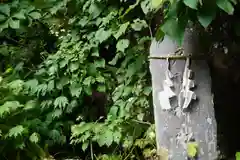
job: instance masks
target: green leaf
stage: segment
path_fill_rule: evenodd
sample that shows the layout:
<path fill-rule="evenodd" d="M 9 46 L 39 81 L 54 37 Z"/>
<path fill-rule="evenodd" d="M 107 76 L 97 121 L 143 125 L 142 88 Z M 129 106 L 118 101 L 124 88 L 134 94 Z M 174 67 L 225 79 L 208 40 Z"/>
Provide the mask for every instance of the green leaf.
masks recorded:
<path fill-rule="evenodd" d="M 85 141 L 82 145 L 82 150 L 85 151 L 87 150 L 85 149 L 87 149 L 89 145 L 89 141 Z"/>
<path fill-rule="evenodd" d="M 198 4 L 198 0 L 183 0 L 184 4 L 189 7 L 193 9 L 196 9 L 197 11 Z"/>
<path fill-rule="evenodd" d="M 216 8 L 212 6 L 210 7 L 208 7 L 200 9 L 198 13 L 197 12 L 197 16 L 198 20 L 203 27 L 207 28 L 216 16 Z"/>
<path fill-rule="evenodd" d="M 132 22 L 135 22 L 131 24 L 131 27 L 136 31 L 140 31 L 144 28 L 147 28 L 148 26 L 145 20 L 141 20 L 138 18 L 139 19 L 136 19 Z"/>
<path fill-rule="evenodd" d="M 81 95 L 82 91 L 82 86 L 79 84 L 72 84 L 69 89 L 70 89 L 70 94 L 71 92 L 72 97 L 79 97 Z"/>
<path fill-rule="evenodd" d="M 184 22 L 180 19 L 176 20 L 178 19 L 169 18 L 171 19 L 167 19 L 163 25 L 161 27 L 162 31 L 167 35 L 174 40 L 180 45 L 182 45 L 183 39 L 184 39 L 184 35 L 186 23 Z M 184 20 L 187 21 L 187 19 Z"/>
<path fill-rule="evenodd" d="M 164 0 L 152 0 L 152 7 L 155 9 L 160 8 L 160 5 L 161 7 L 164 2 Z"/>
<path fill-rule="evenodd" d="M 103 59 L 98 59 L 100 60 L 95 60 L 94 63 L 97 69 L 98 68 L 105 68 L 105 60 Z"/>
<path fill-rule="evenodd" d="M 53 119 L 58 118 L 63 114 L 62 110 L 60 109 L 54 109 L 54 111 L 52 113 L 52 117 Z"/>
<path fill-rule="evenodd" d="M 0 23 L 1 23 L 7 20 L 7 17 L 5 15 L 1 14 L 0 15 Z"/>
<path fill-rule="evenodd" d="M 94 82 L 94 78 L 90 76 L 86 78 L 85 78 L 83 82 L 84 85 L 88 86 L 92 85 L 90 84 Z"/>
<path fill-rule="evenodd" d="M 103 9 L 104 8 L 100 7 L 102 6 L 96 3 L 91 3 L 91 4 L 88 11 L 91 15 L 93 19 L 94 19 L 100 15 Z"/>
<path fill-rule="evenodd" d="M 49 81 L 47 88 L 48 91 L 50 92 L 54 90 L 55 86 L 54 80 L 50 80 L 52 81 Z"/>
<path fill-rule="evenodd" d="M 32 134 L 31 135 L 29 138 L 29 140 L 33 143 L 38 143 L 39 141 L 39 137 L 40 137 L 38 133 L 35 132 Z"/>
<path fill-rule="evenodd" d="M 120 40 L 119 40 L 116 46 L 118 52 L 119 51 L 124 52 L 127 47 L 128 49 L 128 47 L 130 43 L 128 39 L 122 39 Z"/>
<path fill-rule="evenodd" d="M 117 32 L 117 33 L 113 36 L 117 39 L 124 34 L 125 34 L 126 31 L 130 23 L 129 22 L 125 22 L 127 23 L 122 24 Z"/>
<path fill-rule="evenodd" d="M 143 0 L 141 3 L 141 7 L 145 15 L 146 15 L 151 12 L 152 8 L 151 0 Z"/>
<path fill-rule="evenodd" d="M 97 91 L 102 92 L 106 92 L 106 86 L 104 85 L 98 85 Z"/>
<path fill-rule="evenodd" d="M 234 11 L 234 8 L 232 4 L 229 0 L 216 0 L 216 2 L 217 6 L 223 10 L 227 13 L 231 15 L 233 15 Z"/>
<path fill-rule="evenodd" d="M 6 15 L 6 16 L 10 16 L 10 6 L 7 4 L 1 4 L 0 7 L 0 13 L 2 13 Z"/>
<path fill-rule="evenodd" d="M 21 19 L 25 19 L 26 17 L 25 18 L 25 13 L 22 11 L 15 13 L 11 16 L 14 18 Z"/>
<path fill-rule="evenodd" d="M 36 107 L 37 103 L 35 100 L 31 100 L 27 102 L 24 107 L 24 110 L 27 110 L 32 109 Z"/>
<path fill-rule="evenodd" d="M 24 132 L 25 128 L 21 125 L 17 125 L 19 126 L 16 126 L 10 129 L 6 136 L 11 138 L 12 137 L 16 138 L 17 136 L 21 136 Z"/>
<path fill-rule="evenodd" d="M 32 11 L 34 12 L 30 12 L 29 15 L 32 19 L 37 19 L 41 18 L 41 13 L 40 13 L 36 11 Z"/>
<path fill-rule="evenodd" d="M 73 62 L 75 63 L 71 63 L 70 66 L 70 71 L 73 72 L 77 70 L 78 68 L 79 70 L 79 63 L 77 62 Z"/>
<path fill-rule="evenodd" d="M 111 35 L 113 33 L 109 30 L 105 31 L 104 28 L 100 28 L 96 33 L 95 36 L 96 40 L 97 40 L 101 43 L 108 39 Z"/>
<path fill-rule="evenodd" d="M 9 26 L 14 29 L 18 29 L 20 26 L 20 20 L 14 20 L 11 18 L 10 17 L 8 24 L 9 22 Z"/>
<path fill-rule="evenodd" d="M 69 103 L 67 98 L 65 96 L 61 96 L 57 98 L 56 99 L 54 102 L 55 109 L 57 107 L 59 107 L 60 109 L 64 109 L 68 104 Z"/>

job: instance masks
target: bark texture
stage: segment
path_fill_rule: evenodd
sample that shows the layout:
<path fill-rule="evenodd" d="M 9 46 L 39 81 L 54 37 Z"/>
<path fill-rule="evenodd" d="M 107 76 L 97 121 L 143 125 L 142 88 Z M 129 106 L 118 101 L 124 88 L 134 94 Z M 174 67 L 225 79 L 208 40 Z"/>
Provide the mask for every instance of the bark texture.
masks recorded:
<path fill-rule="evenodd" d="M 189 135 L 192 134 L 198 144 L 198 155 L 200 160 L 215 160 L 217 157 L 217 129 L 214 111 L 213 97 L 211 90 L 211 78 L 208 66 L 205 60 L 192 60 L 190 68 L 194 73 L 194 79 L 196 87 L 191 90 L 195 92 L 197 99 L 195 102 L 190 104 L 190 109 L 184 112 L 182 110 L 178 105 L 176 97 L 171 99 L 171 110 L 163 110 L 159 98 L 159 92 L 163 91 L 163 82 L 166 78 L 165 73 L 168 67 L 167 60 L 161 59 L 150 59 L 150 69 L 152 77 L 153 97 L 155 120 L 158 152 L 163 159 L 172 160 L 183 160 L 187 159 L 187 144 Z M 173 92 L 178 95 L 180 91 L 180 87 L 182 83 L 182 78 L 185 65 L 185 60 L 178 60 L 170 60 L 170 70 L 174 76 L 172 80 L 174 84 Z M 151 51 L 150 56 L 166 56 L 175 52 L 178 47 L 169 37 L 165 36 L 164 40 L 159 43 L 153 40 L 152 42 L 152 46 L 156 45 L 158 49 Z M 198 42 L 198 33 L 188 29 L 185 34 L 184 43 L 183 47 L 186 54 L 191 53 L 192 55 L 201 53 L 201 47 Z M 163 158 L 163 154 L 168 154 L 167 158 Z"/>

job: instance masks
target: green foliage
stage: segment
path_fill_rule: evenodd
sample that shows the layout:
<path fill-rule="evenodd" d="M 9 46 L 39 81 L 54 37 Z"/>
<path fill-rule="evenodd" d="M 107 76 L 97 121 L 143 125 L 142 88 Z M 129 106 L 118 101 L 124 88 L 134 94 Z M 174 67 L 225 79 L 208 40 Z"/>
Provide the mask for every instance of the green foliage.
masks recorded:
<path fill-rule="evenodd" d="M 218 8 L 223 11 L 230 15 L 234 15 L 234 5 L 236 5 L 239 3 L 237 1 L 227 0 L 206 1 L 192 0 L 168 0 L 169 4 L 167 8 L 164 8 L 166 10 L 165 13 L 165 20 L 163 24 L 161 24 L 160 29 L 162 32 L 157 33 L 156 37 L 160 40 L 159 36 L 163 37 L 164 35 L 165 34 L 169 36 L 174 40 L 178 42 L 179 45 L 182 45 L 182 41 L 184 34 L 185 28 L 190 26 L 187 24 L 190 22 L 194 22 L 194 23 L 198 21 L 204 28 L 207 28 L 215 18 Z M 167 1 L 157 0 L 152 0 L 155 10 L 158 10 L 163 8 L 164 4 L 164 2 L 168 2 Z M 164 34 L 158 35 L 163 32 Z"/>
<path fill-rule="evenodd" d="M 1 3 L 0 20 L 1 24 L 0 28 L 3 39 L 13 39 L 13 42 L 1 42 L 0 50 L 4 60 L 0 62 L 8 67 L 1 68 L 0 94 L 2 98 L 0 106 L 0 121 L 4 126 L 0 125 L 1 137 L 10 146 L 3 146 L 1 150 L 3 157 L 9 157 L 8 152 L 14 148 L 15 154 L 32 159 L 49 156 L 45 150 L 45 144 L 54 151 L 54 146 L 65 146 L 70 136 L 71 145 L 81 144 L 81 149 L 86 152 L 90 150 L 92 145 L 105 146 L 113 150 L 114 146 L 124 146 L 124 157 L 129 158 L 129 151 L 140 147 L 152 150 L 154 146 L 154 140 L 146 142 L 144 147 L 139 146 L 135 141 L 146 140 L 145 133 L 149 127 L 149 117 L 149 100 L 151 89 L 147 75 L 148 71 L 147 50 L 146 46 L 150 40 L 149 27 L 147 15 L 151 14 L 152 8 L 149 0 L 137 1 L 134 5 L 124 1 L 118 1 L 114 4 L 106 0 L 75 1 L 71 0 L 61 1 L 32 2 L 22 1 L 7 2 Z M 108 97 L 105 109 L 108 114 L 104 117 L 98 117 L 95 112 L 97 106 L 86 102 L 86 97 L 92 95 L 93 91 L 104 92 Z M 52 37 L 56 38 L 56 48 L 52 52 L 47 49 Z M 131 17 L 132 12 L 139 12 L 135 14 L 142 16 Z M 103 54 L 112 55 L 109 59 Z"/>

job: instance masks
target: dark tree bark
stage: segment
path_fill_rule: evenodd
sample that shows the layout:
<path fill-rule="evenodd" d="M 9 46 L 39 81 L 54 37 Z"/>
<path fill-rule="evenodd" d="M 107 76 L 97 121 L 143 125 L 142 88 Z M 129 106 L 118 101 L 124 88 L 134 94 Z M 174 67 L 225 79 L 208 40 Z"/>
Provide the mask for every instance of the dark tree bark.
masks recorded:
<path fill-rule="evenodd" d="M 169 60 L 169 69 L 173 76 L 172 80 L 173 86 L 171 89 L 176 95 L 169 96 L 169 101 L 171 105 L 171 109 L 165 110 L 163 105 L 159 97 L 159 93 L 163 93 L 164 89 L 164 81 L 168 78 L 166 75 L 166 70 L 168 70 L 168 64 L 166 59 L 150 59 L 150 69 L 152 76 L 153 98 L 156 130 L 158 154 L 159 154 L 161 160 L 185 160 L 189 155 L 189 149 L 188 145 L 192 140 L 199 145 L 195 146 L 197 151 L 197 155 L 200 160 L 215 160 L 217 157 L 217 129 L 214 111 L 213 97 L 211 90 L 211 78 L 208 66 L 206 60 L 196 59 L 192 59 L 189 69 L 193 71 L 194 74 L 193 79 L 196 87 L 190 89 L 190 93 L 192 90 L 196 95 L 196 100 L 192 100 L 186 111 L 178 104 L 180 100 L 179 95 L 181 91 L 182 83 L 186 61 L 186 59 L 179 59 Z M 175 52 L 178 47 L 169 37 L 165 36 L 164 40 L 160 42 L 153 41 L 150 48 L 150 56 L 158 57 L 161 56 L 166 56 Z M 188 29 L 185 34 L 184 42 L 183 46 L 184 54 L 192 54 L 193 56 L 197 55 L 201 52 L 201 46 L 198 41 L 198 34 Z"/>

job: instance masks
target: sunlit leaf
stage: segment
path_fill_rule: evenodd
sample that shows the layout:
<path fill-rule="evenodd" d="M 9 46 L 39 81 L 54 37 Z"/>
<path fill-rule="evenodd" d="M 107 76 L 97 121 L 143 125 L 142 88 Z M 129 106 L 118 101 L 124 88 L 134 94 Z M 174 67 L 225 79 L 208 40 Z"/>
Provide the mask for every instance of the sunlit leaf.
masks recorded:
<path fill-rule="evenodd" d="M 119 40 L 116 46 L 118 52 L 119 51 L 124 52 L 127 47 L 128 49 L 128 47 L 130 43 L 128 39 L 122 39 L 120 40 Z"/>
<path fill-rule="evenodd" d="M 54 105 L 56 109 L 57 107 L 61 109 L 64 109 L 68 104 L 69 103 L 67 98 L 65 96 L 61 96 L 57 98 L 56 98 L 54 102 Z"/>
<path fill-rule="evenodd" d="M 10 129 L 8 133 L 7 132 L 7 137 L 12 137 L 16 138 L 17 136 L 21 136 L 24 132 L 26 129 L 27 128 L 25 128 L 21 125 L 17 125 L 19 126 L 16 126 Z"/>
<path fill-rule="evenodd" d="M 29 140 L 33 143 L 38 143 L 39 141 L 40 136 L 39 135 L 38 133 L 34 132 L 34 134 L 33 132 L 29 138 Z"/>
<path fill-rule="evenodd" d="M 113 36 L 117 39 L 124 34 L 125 34 L 126 31 L 130 23 L 129 22 L 125 22 L 127 23 L 122 24 L 117 32 L 117 33 Z"/>
<path fill-rule="evenodd" d="M 18 29 L 20 26 L 20 20 L 14 20 L 11 18 L 10 17 L 8 24 L 9 22 L 9 26 L 14 29 Z"/>
<path fill-rule="evenodd" d="M 234 8 L 232 4 L 229 0 L 216 0 L 216 5 L 217 3 L 218 7 L 225 11 L 227 13 L 231 15 L 234 13 Z"/>
<path fill-rule="evenodd" d="M 101 43 L 108 39 L 111 35 L 113 33 L 109 30 L 105 31 L 104 28 L 100 28 L 96 33 L 95 36 L 96 40 L 97 40 Z"/>

